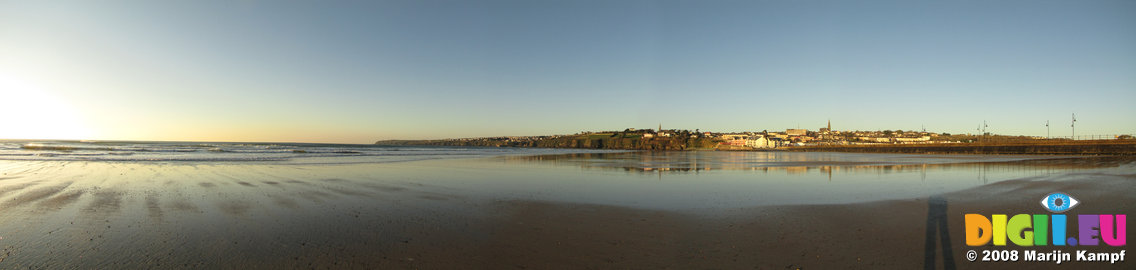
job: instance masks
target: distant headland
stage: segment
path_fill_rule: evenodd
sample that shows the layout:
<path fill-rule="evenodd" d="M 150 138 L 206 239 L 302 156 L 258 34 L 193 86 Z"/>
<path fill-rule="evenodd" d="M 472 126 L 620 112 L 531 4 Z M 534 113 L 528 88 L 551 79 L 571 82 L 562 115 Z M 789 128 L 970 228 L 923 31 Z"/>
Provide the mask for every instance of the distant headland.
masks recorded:
<path fill-rule="evenodd" d="M 630 128 L 620 131 L 586 131 L 570 135 L 518 136 L 424 140 L 382 140 L 375 143 L 381 145 L 396 145 L 508 147 L 571 148 L 641 150 L 713 150 L 736 151 L 803 151 L 948 154 L 1041 154 L 1064 155 L 1136 155 L 1136 138 L 1132 135 L 1085 135 L 1074 137 L 1056 137 L 1016 136 L 989 134 L 959 134 L 896 130 L 870 131 L 836 131 L 827 126 L 816 131 L 801 129 L 788 129 L 784 131 L 738 132 L 713 132 L 697 130 L 640 129 Z"/>

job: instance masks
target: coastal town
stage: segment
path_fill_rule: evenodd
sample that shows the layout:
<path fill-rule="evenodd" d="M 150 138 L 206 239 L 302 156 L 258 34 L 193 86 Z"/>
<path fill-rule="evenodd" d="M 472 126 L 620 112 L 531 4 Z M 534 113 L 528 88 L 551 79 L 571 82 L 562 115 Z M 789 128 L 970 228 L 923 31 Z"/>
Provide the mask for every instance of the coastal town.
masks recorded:
<path fill-rule="evenodd" d="M 678 129 L 664 129 L 661 124 L 656 128 L 627 128 L 623 130 L 603 131 L 584 131 L 570 135 L 510 136 L 424 140 L 385 140 L 375 142 L 380 145 L 458 146 L 568 148 L 642 150 L 708 150 L 731 151 L 832 151 L 855 152 L 932 153 L 1032 154 L 1136 154 L 1136 139 L 1131 135 L 1089 135 L 1074 137 L 1049 137 L 1004 135 L 987 133 L 975 134 L 958 134 L 929 132 L 925 130 L 888 130 L 870 131 L 833 129 L 830 121 L 815 130 L 800 128 L 770 131 L 713 132 L 709 131 Z"/>
<path fill-rule="evenodd" d="M 930 143 L 942 134 L 923 131 L 886 130 L 882 131 L 840 131 L 832 130 L 830 122 L 827 125 L 816 130 L 802 129 L 787 129 L 783 131 L 768 131 L 726 132 L 722 133 L 697 130 L 693 132 L 686 130 L 662 129 L 661 124 L 658 129 L 637 129 L 631 128 L 621 131 L 583 132 L 576 135 L 605 135 L 638 136 L 644 139 L 683 137 L 697 139 L 709 139 L 716 142 L 715 149 L 726 150 L 743 150 L 774 149 L 795 146 L 826 145 L 888 144 L 903 144 Z M 532 138 L 518 137 L 511 137 L 510 140 L 526 140 Z M 935 142 L 947 142 L 940 140 L 935 140 Z"/>

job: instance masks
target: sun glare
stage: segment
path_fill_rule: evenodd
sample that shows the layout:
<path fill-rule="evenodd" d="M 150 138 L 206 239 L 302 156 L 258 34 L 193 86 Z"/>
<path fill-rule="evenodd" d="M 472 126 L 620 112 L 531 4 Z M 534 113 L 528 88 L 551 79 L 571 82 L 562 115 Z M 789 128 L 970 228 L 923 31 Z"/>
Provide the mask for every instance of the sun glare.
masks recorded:
<path fill-rule="evenodd" d="M 92 135 L 91 131 L 74 108 L 64 100 L 52 94 L 48 90 L 8 74 L 0 73 L 0 139 L 89 139 Z"/>

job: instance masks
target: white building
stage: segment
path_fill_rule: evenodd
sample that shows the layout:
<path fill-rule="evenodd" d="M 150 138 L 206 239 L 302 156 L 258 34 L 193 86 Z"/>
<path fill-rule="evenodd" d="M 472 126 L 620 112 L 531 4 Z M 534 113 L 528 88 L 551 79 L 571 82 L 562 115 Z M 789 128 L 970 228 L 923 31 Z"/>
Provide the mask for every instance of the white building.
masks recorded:
<path fill-rule="evenodd" d="M 930 141 L 931 137 L 929 136 L 921 136 L 923 137 L 913 138 L 895 138 L 896 141 L 902 143 L 911 143 L 922 142 L 926 142 Z"/>
<path fill-rule="evenodd" d="M 750 137 L 746 140 L 744 145 L 749 147 L 756 148 L 775 148 L 779 146 L 777 141 L 770 140 L 764 136 L 759 135 L 755 135 Z"/>

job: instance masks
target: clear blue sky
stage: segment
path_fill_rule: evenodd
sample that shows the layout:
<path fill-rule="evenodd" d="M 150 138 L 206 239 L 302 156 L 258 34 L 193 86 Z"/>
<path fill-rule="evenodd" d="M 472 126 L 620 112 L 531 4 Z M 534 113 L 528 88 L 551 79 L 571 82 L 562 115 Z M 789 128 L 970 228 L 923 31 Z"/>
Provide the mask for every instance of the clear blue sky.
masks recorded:
<path fill-rule="evenodd" d="M 731 131 L 822 127 L 829 118 L 837 130 L 920 129 L 958 133 L 974 132 L 984 119 L 995 134 L 1046 135 L 1045 121 L 1050 119 L 1053 136 L 1069 136 L 1070 113 L 1078 113 L 1077 134 L 1134 134 L 1136 125 L 1136 1 L 385 1 L 0 1 L 0 98 L 13 97 L 0 113 L 22 119 L 0 127 L 0 137 L 98 139 L 349 142 L 366 143 L 381 139 L 563 134 L 581 131 L 655 127 Z"/>

